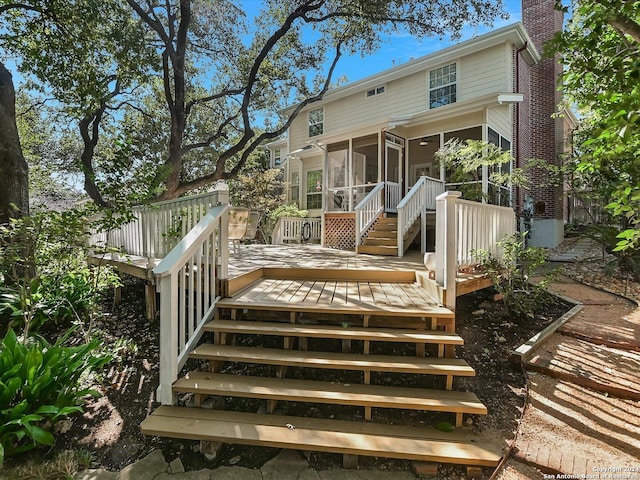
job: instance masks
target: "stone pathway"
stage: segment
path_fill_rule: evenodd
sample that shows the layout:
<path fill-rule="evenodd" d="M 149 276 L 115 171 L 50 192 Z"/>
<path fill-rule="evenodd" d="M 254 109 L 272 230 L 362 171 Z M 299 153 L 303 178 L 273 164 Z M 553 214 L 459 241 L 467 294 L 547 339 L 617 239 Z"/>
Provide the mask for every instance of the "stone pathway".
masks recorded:
<path fill-rule="evenodd" d="M 79 472 L 73 480 L 415 480 L 415 476 L 409 472 L 391 472 L 376 470 L 347 470 L 339 469 L 323 471 L 317 471 L 310 468 L 306 459 L 297 452 L 292 450 L 282 450 L 280 454 L 262 466 L 259 470 L 240 467 L 223 466 L 212 470 L 206 469 L 195 471 L 185 472 L 179 457 L 170 463 L 166 461 L 161 451 L 156 450 L 143 459 L 125 468 L 119 472 L 113 472 L 102 470 L 86 470 Z"/>
<path fill-rule="evenodd" d="M 621 478 L 640 479 L 640 340 L 639 308 L 636 304 L 620 297 L 576 282 L 561 276 L 548 287 L 553 291 L 583 304 L 583 309 L 543 343 L 535 348 L 524 365 L 529 372 L 529 400 L 518 430 L 513 452 L 515 460 L 534 467 L 545 474 L 538 473 L 528 478 L 615 478 L 607 476 L 615 471 L 632 474 Z M 526 478 L 518 472 L 517 464 L 512 461 L 497 478 L 503 480 Z"/>
<path fill-rule="evenodd" d="M 572 263 L 580 261 L 592 256 L 595 251 L 600 252 L 602 247 L 598 243 L 591 239 L 587 238 L 577 238 L 573 241 L 567 241 L 563 242 L 563 248 L 560 248 L 553 252 L 547 260 L 551 262 L 567 262 Z"/>

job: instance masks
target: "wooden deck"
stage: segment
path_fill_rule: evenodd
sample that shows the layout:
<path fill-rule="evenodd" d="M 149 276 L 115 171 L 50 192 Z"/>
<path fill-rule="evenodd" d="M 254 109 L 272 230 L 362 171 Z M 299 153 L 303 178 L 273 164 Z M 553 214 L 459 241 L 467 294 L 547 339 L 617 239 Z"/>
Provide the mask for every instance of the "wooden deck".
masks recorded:
<path fill-rule="evenodd" d="M 410 251 L 402 258 L 386 256 L 359 254 L 355 252 L 325 248 L 315 245 L 275 245 L 249 244 L 240 246 L 237 254 L 229 257 L 228 277 L 230 281 L 249 273 L 265 268 L 331 269 L 343 272 L 352 271 L 367 271 L 376 270 L 382 272 L 412 271 L 426 274 L 423 262 L 423 256 L 420 252 Z M 109 253 L 91 256 L 87 259 L 91 265 L 103 264 L 112 266 L 122 273 L 146 280 L 152 285 L 155 281 L 152 271 L 162 259 L 123 254 Z M 460 274 L 458 278 L 458 296 L 488 287 L 491 281 L 479 274 L 472 275 Z"/>
<path fill-rule="evenodd" d="M 189 357 L 208 366 L 209 372 L 192 372 L 172 385 L 173 394 L 193 396 L 193 408 L 160 407 L 140 425 L 145 434 L 287 448 L 316 450 L 353 455 L 366 455 L 463 464 L 493 466 L 500 460 L 499 452 L 474 443 L 473 437 L 457 438 L 427 429 L 374 423 L 384 417 L 378 413 L 386 409 L 418 410 L 450 420 L 461 430 L 465 415 L 486 415 L 487 409 L 472 392 L 455 391 L 455 378 L 474 376 L 476 371 L 464 360 L 455 358 L 455 347 L 464 341 L 455 332 L 455 313 L 444 306 L 425 284 L 421 254 L 402 259 L 364 255 L 312 246 L 250 246 L 242 246 L 238 255 L 230 258 L 229 279 L 222 284 L 223 296 L 216 304 L 215 318 L 202 329 L 213 334 L 213 343 L 203 343 L 190 350 Z M 294 409 L 299 416 L 286 417 L 277 413 L 276 407 L 279 402 L 332 404 L 361 408 L 365 422 L 308 418 Z M 230 411 L 209 412 L 198 407 L 211 395 L 265 401 L 268 415 Z M 404 375 L 425 377 L 433 388 L 404 387 L 393 383 L 395 378 Z M 342 370 L 350 382 L 308 380 L 304 372 L 331 371 L 332 378 Z M 254 365 L 267 376 L 240 376 L 233 370 L 237 364 Z M 399 345 L 404 354 L 383 348 L 385 343 Z"/>
<path fill-rule="evenodd" d="M 252 272 L 244 275 L 231 284 L 229 294 L 233 297 L 219 301 L 218 308 L 265 309 L 302 312 L 329 311 L 333 313 L 356 314 L 379 314 L 392 313 L 396 316 L 441 317 L 452 318 L 454 313 L 439 305 L 439 301 L 431 296 L 416 283 L 414 272 L 394 272 L 370 270 L 362 274 L 358 272 L 352 273 L 329 269 L 303 269 L 291 268 L 284 272 L 279 269 L 262 268 L 258 273 Z"/>

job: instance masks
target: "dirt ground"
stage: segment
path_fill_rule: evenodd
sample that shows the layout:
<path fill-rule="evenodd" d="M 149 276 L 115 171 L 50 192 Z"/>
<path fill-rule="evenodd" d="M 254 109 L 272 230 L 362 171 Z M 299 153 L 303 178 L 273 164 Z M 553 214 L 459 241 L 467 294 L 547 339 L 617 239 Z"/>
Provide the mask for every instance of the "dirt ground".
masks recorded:
<path fill-rule="evenodd" d="M 144 317 L 143 285 L 130 279 L 124 287 L 122 304 L 114 308 L 109 302 L 104 302 L 107 313 L 98 326 L 107 343 L 117 348 L 118 355 L 97 378 L 96 388 L 104 395 L 87 403 L 84 414 L 60 424 L 55 448 L 46 453 L 47 458 L 64 449 L 85 449 L 93 454 L 93 467 L 117 470 L 147 455 L 151 450 L 162 449 L 168 460 L 180 456 L 187 471 L 233 464 L 256 469 L 277 454 L 278 449 L 226 445 L 214 461 L 209 463 L 199 451 L 199 442 L 146 437 L 140 433 L 139 424 L 157 406 L 154 402 L 158 371 L 158 324 L 148 324 Z M 525 379 L 522 371 L 513 368 L 508 361 L 510 352 L 569 309 L 570 305 L 550 296 L 535 317 L 519 320 L 505 313 L 500 302 L 493 302 L 493 291 L 487 290 L 460 298 L 457 313 L 457 330 L 465 340 L 465 345 L 457 349 L 457 356 L 465 359 L 476 369 L 476 377 L 458 378 L 453 385 L 455 389 L 472 391 L 488 406 L 489 415 L 468 417 L 465 428 L 472 428 L 488 441 L 500 448 L 506 446 L 514 436 L 525 400 Z M 362 421 L 363 412 L 357 408 L 280 402 L 279 408 L 283 413 Z M 374 421 L 418 425 L 434 425 L 443 420 L 453 422 L 453 415 L 422 412 L 386 410 L 374 411 Z M 341 467 L 341 455 L 313 453 L 308 460 L 315 469 L 329 469 Z M 360 465 L 385 470 L 402 470 L 410 468 L 408 462 L 364 457 Z M 383 382 L 401 386 L 435 387 L 424 377 L 384 375 Z M 228 408 L 255 411 L 261 407 L 260 402 L 251 400 L 219 399 Z M 443 478 L 462 478 L 465 470 L 443 465 L 440 473 Z M 240 373 L 252 366 L 227 364 L 224 371 Z M 341 373 L 314 371 L 310 376 Z M 395 345 L 393 353 L 403 354 L 401 346 Z M 287 373 L 293 377 L 303 374 L 292 369 Z M 249 337 L 243 340 L 249 344 L 259 340 Z M 336 380 L 349 381 L 348 377 Z"/>

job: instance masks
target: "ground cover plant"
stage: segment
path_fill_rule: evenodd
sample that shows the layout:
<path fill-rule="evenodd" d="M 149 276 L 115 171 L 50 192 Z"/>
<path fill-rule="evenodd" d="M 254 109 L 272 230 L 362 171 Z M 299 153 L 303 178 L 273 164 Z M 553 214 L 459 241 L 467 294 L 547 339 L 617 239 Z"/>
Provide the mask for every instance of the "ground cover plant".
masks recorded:
<path fill-rule="evenodd" d="M 95 337 L 94 322 L 99 313 L 100 292 L 103 288 L 114 285 L 116 277 L 106 269 L 89 269 L 84 258 L 84 218 L 79 212 L 44 212 L 12 222 L 0 230 L 0 466 L 5 459 L 42 445 L 51 446 L 55 441 L 53 432 L 56 423 L 72 414 L 81 412 L 85 397 L 100 395 L 88 384 L 85 374 L 98 369 L 110 360 L 101 340 Z"/>
<path fill-rule="evenodd" d="M 550 272 L 542 275 L 541 271 L 546 264 L 546 250 L 540 247 L 527 246 L 527 233 L 518 233 L 497 242 L 497 246 L 502 252 L 501 258 L 488 251 L 478 251 L 472 252 L 479 262 L 478 268 L 491 279 L 494 288 L 504 304 L 507 311 L 521 317 L 531 317 L 543 305 L 547 297 L 545 288 L 551 277 Z M 533 281 L 536 276 L 541 277 Z"/>

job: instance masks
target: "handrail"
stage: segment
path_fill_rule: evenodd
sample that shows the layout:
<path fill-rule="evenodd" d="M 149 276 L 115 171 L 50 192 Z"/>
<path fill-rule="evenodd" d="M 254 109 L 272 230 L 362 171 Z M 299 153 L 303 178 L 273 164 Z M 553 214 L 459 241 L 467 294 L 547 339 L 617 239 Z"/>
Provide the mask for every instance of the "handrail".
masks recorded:
<path fill-rule="evenodd" d="M 384 204 L 382 196 L 382 193 L 385 187 L 385 182 L 381 182 L 373 188 L 355 208 L 356 220 L 356 250 L 361 243 L 363 235 L 373 224 L 379 215 L 384 209 Z"/>
<path fill-rule="evenodd" d="M 272 233 L 272 244 L 276 245 L 280 245 L 291 241 L 295 242 L 320 241 L 322 236 L 322 219 L 313 217 L 280 217 L 277 221 Z M 308 231 L 306 226 L 304 225 L 308 225 Z"/>
<path fill-rule="evenodd" d="M 90 244 L 105 247 L 121 248 L 126 254 L 152 258 L 163 258 L 194 225 L 213 207 L 222 203 L 228 203 L 228 193 L 221 191 L 214 191 L 154 203 L 147 205 L 139 205 L 132 208 L 133 218 L 130 222 L 108 232 L 93 231 L 90 240 Z"/>
<path fill-rule="evenodd" d="M 500 258 L 502 254 L 497 245 L 500 240 L 515 233 L 516 222 L 515 213 L 512 208 L 486 204 L 460 199 L 461 191 L 447 191 L 437 197 L 436 222 L 436 265 L 435 276 L 438 283 L 443 286 L 446 292 L 445 304 L 449 307 L 455 307 L 456 295 L 456 279 L 458 267 L 469 265 L 475 261 L 472 256 L 473 250 L 486 250 Z"/>
<path fill-rule="evenodd" d="M 211 208 L 200 220 L 165 257 L 153 271 L 155 275 L 160 299 L 160 379 L 156 399 L 166 406 L 174 404 L 172 385 L 177 379 L 179 371 L 187 360 L 189 352 L 198 342 L 202 334 L 202 328 L 214 315 L 216 304 L 219 299 L 218 280 L 227 278 L 228 264 L 228 241 L 229 205 L 224 205 Z"/>
<path fill-rule="evenodd" d="M 513 235 L 516 227 L 515 212 L 511 207 L 507 207 L 459 199 L 456 204 L 457 231 L 457 242 L 456 263 L 458 268 L 466 267 L 477 263 L 477 258 L 474 257 L 473 252 L 479 250 L 487 251 L 498 258 L 502 258 L 502 252 L 496 244 L 506 236 Z"/>
<path fill-rule="evenodd" d="M 435 210 L 436 204 L 436 197 L 444 192 L 444 182 L 440 180 L 425 176 L 421 176 L 407 194 L 400 202 L 397 207 L 398 220 L 397 241 L 399 258 L 404 255 L 404 236 L 408 231 L 418 217 L 422 217 L 421 236 L 421 249 L 424 253 L 426 249 L 426 210 L 429 209 Z"/>

